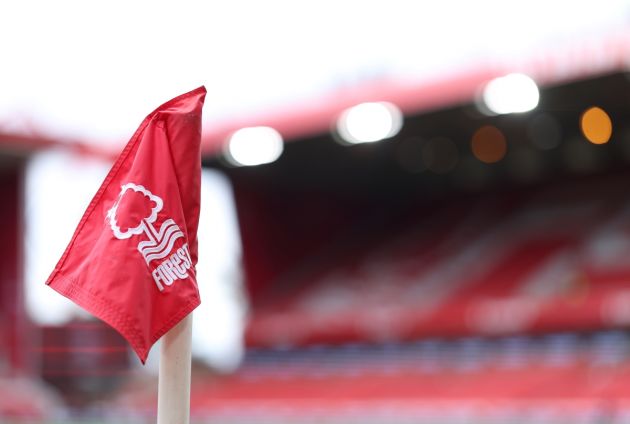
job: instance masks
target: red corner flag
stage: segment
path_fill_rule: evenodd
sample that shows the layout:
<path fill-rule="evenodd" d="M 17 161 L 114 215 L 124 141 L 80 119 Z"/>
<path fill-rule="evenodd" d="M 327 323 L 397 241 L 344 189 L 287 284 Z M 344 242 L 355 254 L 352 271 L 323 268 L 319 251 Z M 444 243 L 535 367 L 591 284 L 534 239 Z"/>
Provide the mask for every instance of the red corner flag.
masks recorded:
<path fill-rule="evenodd" d="M 85 212 L 70 243 L 48 280 L 47 284 L 114 328 L 127 339 L 144 364 L 152 344 L 200 304 L 195 267 L 197 260 L 197 234 L 200 206 L 200 164 L 201 112 L 206 92 L 203 86 L 169 101 L 156 109 L 141 124 L 118 158 Z"/>

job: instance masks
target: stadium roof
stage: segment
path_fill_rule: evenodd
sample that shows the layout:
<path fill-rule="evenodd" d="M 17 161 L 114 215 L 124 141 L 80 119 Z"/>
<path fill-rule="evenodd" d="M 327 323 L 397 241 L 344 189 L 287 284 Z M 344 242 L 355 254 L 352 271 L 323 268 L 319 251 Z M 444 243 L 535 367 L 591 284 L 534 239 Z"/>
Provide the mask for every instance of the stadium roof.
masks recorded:
<path fill-rule="evenodd" d="M 484 84 L 493 77 L 516 71 L 526 73 L 544 86 L 626 69 L 630 48 L 629 4 L 624 1 L 506 2 L 485 0 L 472 3 L 456 1 L 421 3 L 398 1 L 374 4 L 357 1 L 319 3 L 309 11 L 289 1 L 279 0 L 262 4 L 245 0 L 207 4 L 186 2 L 174 8 L 151 2 L 116 2 L 100 7 L 68 0 L 51 4 L 30 1 L 6 4 L 0 14 L 0 35 L 8 41 L 1 51 L 5 65 L 0 83 L 0 143 L 15 148 L 34 149 L 51 144 L 66 143 L 98 152 L 117 152 L 146 114 L 167 99 L 204 83 L 208 89 L 204 128 L 204 150 L 208 156 L 219 152 L 228 134 L 245 126 L 267 125 L 276 128 L 288 140 L 327 131 L 336 117 L 346 108 L 362 101 L 388 100 L 409 112 L 418 112 L 470 101 Z"/>

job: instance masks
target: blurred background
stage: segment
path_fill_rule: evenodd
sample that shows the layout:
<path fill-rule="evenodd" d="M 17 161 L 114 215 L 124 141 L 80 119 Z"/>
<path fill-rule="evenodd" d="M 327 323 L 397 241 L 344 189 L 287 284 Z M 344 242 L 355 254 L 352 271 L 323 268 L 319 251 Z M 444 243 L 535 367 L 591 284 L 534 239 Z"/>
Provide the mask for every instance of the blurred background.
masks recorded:
<path fill-rule="evenodd" d="M 145 116 L 162 102 L 204 84 L 208 90 L 204 111 L 202 208 L 198 273 L 203 304 L 194 312 L 191 418 L 197 423 L 630 423 L 630 57 L 630 1 L 403 1 L 321 1 L 109 2 L 29 1 L 0 3 L 0 312 L 0 423 L 147 423 L 155 421 L 159 349 L 154 347 L 144 367 L 117 333 L 44 285 L 90 201 L 119 151 Z"/>

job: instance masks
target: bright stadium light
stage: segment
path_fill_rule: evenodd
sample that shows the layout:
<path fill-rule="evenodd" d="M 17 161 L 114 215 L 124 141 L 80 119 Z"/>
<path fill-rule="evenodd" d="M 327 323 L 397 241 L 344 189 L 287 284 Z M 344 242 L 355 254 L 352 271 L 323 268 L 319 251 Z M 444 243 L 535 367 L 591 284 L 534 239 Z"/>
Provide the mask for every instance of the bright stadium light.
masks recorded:
<path fill-rule="evenodd" d="M 402 126 L 402 113 L 395 105 L 385 102 L 371 102 L 357 105 L 343 112 L 337 122 L 337 131 L 343 142 L 350 144 L 370 143 L 393 137 L 399 132 Z"/>
<path fill-rule="evenodd" d="M 611 139 L 613 127 L 612 120 L 606 111 L 598 107 L 591 107 L 583 112 L 580 118 L 580 128 L 585 138 L 590 142 L 594 144 L 605 144 Z"/>
<path fill-rule="evenodd" d="M 232 165 L 239 166 L 254 166 L 273 162 L 279 158 L 283 151 L 283 139 L 279 132 L 270 127 L 262 126 L 250 127 L 240 129 L 233 133 L 228 142 L 226 152 L 226 158 Z"/>
<path fill-rule="evenodd" d="M 503 77 L 497 78 L 487 83 L 483 90 L 482 98 L 484 106 L 493 114 L 503 114 L 527 112 L 534 109 L 538 105 L 540 93 L 537 86 L 533 79 L 526 75 L 517 73 L 512 73 Z"/>

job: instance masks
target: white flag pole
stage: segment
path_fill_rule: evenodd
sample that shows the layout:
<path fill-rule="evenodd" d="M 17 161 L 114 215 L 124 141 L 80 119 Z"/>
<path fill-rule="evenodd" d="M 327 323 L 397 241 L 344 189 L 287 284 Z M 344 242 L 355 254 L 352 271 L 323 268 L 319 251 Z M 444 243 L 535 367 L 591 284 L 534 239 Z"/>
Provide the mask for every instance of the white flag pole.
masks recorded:
<path fill-rule="evenodd" d="M 159 371 L 157 424 L 189 424 L 190 411 L 191 350 L 192 328 L 192 312 L 162 337 L 160 352 Z"/>

